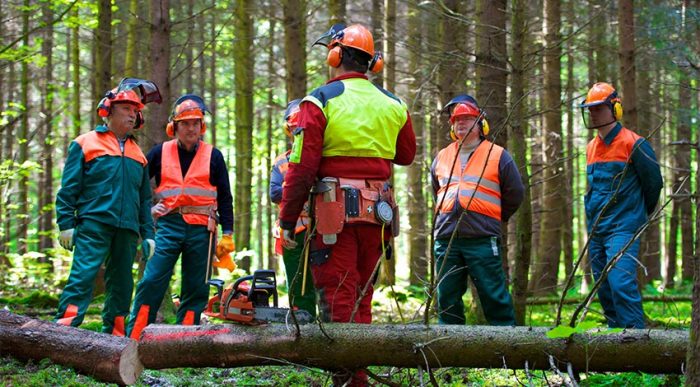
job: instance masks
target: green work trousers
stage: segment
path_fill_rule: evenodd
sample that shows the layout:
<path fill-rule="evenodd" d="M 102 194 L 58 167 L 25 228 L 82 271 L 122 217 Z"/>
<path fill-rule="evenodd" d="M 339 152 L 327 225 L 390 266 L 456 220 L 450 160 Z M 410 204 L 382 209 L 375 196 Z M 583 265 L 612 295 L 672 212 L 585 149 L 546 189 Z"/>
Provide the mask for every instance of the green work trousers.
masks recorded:
<path fill-rule="evenodd" d="M 288 291 L 290 296 L 292 306 L 302 310 L 308 311 L 312 317 L 316 318 L 316 302 L 315 291 L 310 265 L 307 266 L 306 283 L 304 295 L 302 297 L 303 273 L 304 263 L 303 250 L 306 231 L 296 234 L 295 239 L 297 243 L 297 247 L 293 249 L 283 249 L 283 258 L 286 274 Z"/>
<path fill-rule="evenodd" d="M 91 301 L 96 277 L 103 261 L 106 265 L 105 277 L 106 297 L 102 314 L 103 324 L 102 331 L 106 333 L 112 333 L 116 319 L 119 318 L 122 324 L 129 311 L 129 306 L 133 289 L 132 267 L 138 243 L 139 235 L 131 230 L 114 227 L 110 225 L 92 220 L 86 219 L 76 226 L 74 234 L 74 249 L 73 260 L 69 277 L 60 298 L 56 320 L 64 320 L 72 326 L 80 326 Z M 72 316 L 71 310 L 77 310 L 77 314 Z"/>
<path fill-rule="evenodd" d="M 181 303 L 177 312 L 177 324 L 199 324 L 201 314 L 205 308 L 208 300 L 209 291 L 207 265 L 210 233 L 205 225 L 195 225 L 187 224 L 180 213 L 166 215 L 158 219 L 155 239 L 156 247 L 153 257 L 147 262 L 143 277 L 137 286 L 136 294 L 127 328 L 127 333 L 130 337 L 134 326 L 140 318 L 139 330 L 155 321 L 157 313 L 169 284 L 178 258 L 182 255 L 181 268 L 182 283 L 181 294 Z M 212 256 L 216 241 L 212 240 Z"/>
<path fill-rule="evenodd" d="M 440 324 L 465 324 L 464 305 L 462 298 L 468 287 L 468 277 L 470 277 L 475 285 L 485 316 L 490 325 L 515 325 L 512 300 L 507 288 L 505 276 L 502 266 L 498 237 L 485 237 L 481 238 L 455 238 L 449 252 L 449 256 L 445 257 L 450 238 L 435 240 L 436 270 L 438 282 L 438 319 Z"/>

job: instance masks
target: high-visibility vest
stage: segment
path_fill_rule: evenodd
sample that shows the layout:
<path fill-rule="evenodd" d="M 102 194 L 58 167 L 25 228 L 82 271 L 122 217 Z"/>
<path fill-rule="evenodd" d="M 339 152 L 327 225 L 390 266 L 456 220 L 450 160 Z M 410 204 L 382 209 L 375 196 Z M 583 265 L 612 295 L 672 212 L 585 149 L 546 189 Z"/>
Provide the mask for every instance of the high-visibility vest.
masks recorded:
<path fill-rule="evenodd" d="M 159 186 L 155 190 L 156 198 L 168 208 L 172 210 L 183 206 L 182 216 L 187 224 L 208 225 L 209 215 L 217 209 L 217 188 L 210 183 L 210 163 L 213 146 L 200 141 L 196 153 L 184 179 L 179 159 L 176 139 L 163 143 L 161 161 L 161 177 Z"/>
<path fill-rule="evenodd" d="M 329 83 L 315 90 L 302 100 L 312 102 L 322 110 L 327 120 L 322 151 L 322 157 L 340 156 L 359 157 L 377 157 L 391 160 L 395 157 L 397 137 L 408 118 L 406 105 L 394 95 L 363 78 L 349 78 Z"/>
<path fill-rule="evenodd" d="M 455 206 L 455 202 L 459 202 L 460 207 L 466 210 L 482 214 L 501 221 L 501 195 L 499 173 L 499 162 L 504 148 L 485 140 L 480 143 L 474 150 L 463 171 L 459 160 L 455 161 L 457 155 L 459 143 L 454 142 L 439 152 L 434 172 L 439 184 L 436 202 L 436 212 L 445 213 L 451 213 Z M 454 169 L 450 174 L 453 163 Z"/>

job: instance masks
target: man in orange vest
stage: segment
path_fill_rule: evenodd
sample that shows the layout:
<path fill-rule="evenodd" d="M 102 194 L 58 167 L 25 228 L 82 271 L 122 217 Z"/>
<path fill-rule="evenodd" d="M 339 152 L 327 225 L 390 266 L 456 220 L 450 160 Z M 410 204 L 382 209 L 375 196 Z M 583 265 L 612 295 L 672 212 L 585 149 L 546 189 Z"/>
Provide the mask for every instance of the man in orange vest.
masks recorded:
<path fill-rule="evenodd" d="M 660 168 L 653 149 L 645 138 L 622 126 L 619 121 L 622 117 L 622 104 L 617 92 L 610 84 L 601 82 L 593 85 L 580 105 L 583 115 L 584 123 L 588 129 L 598 129 L 598 134 L 587 145 L 587 174 L 588 188 L 584 199 L 589 239 L 589 255 L 594 277 L 598 282 L 606 266 L 632 239 L 637 230 L 647 222 L 647 217 L 654 212 L 663 184 Z M 637 259 L 640 243 L 637 238 L 618 260 L 602 282 L 598 294 L 609 327 L 634 328 L 644 328 L 644 316 L 641 297 L 637 283 Z"/>
<path fill-rule="evenodd" d="M 217 261 L 213 265 L 233 270 L 235 266 L 231 260 L 230 253 L 234 251 L 233 232 L 233 211 L 228 172 L 223 156 L 220 151 L 201 139 L 205 132 L 204 113 L 208 111 L 203 101 L 198 95 L 186 94 L 176 101 L 165 132 L 174 139 L 155 146 L 148 154 L 149 174 L 156 182 L 155 197 L 159 202 L 150 210 L 156 222 L 156 252 L 147 265 L 142 279 L 138 285 L 128 327 L 129 336 L 138 340 L 144 327 L 155 321 L 157 312 L 168 286 L 177 259 L 182 255 L 181 267 L 182 277 L 181 301 L 177 313 L 177 323 L 187 325 L 198 324 L 208 299 L 211 249 L 216 236 L 218 219 L 220 219 L 223 236 L 216 246 Z"/>
<path fill-rule="evenodd" d="M 63 248 L 74 251 L 70 275 L 60 298 L 56 322 L 63 325 L 80 326 L 90 303 L 96 276 L 103 261 L 106 266 L 105 274 L 106 296 L 103 313 L 103 332 L 119 336 L 125 336 L 125 318 L 128 313 L 133 289 L 132 266 L 137 249 L 139 237 L 142 238 L 142 252 L 146 259 L 153 254 L 155 246 L 153 224 L 150 211 L 151 195 L 146 158 L 133 138 L 132 131 L 141 128 L 144 122 L 141 110 L 147 102 L 162 102 L 157 86 L 149 81 L 133 78 L 124 78 L 116 88 L 108 92 L 98 105 L 97 113 L 106 123 L 78 137 L 70 145 L 63 172 L 62 184 L 56 199 L 57 220 L 60 231 L 60 243 Z"/>
<path fill-rule="evenodd" d="M 487 321 L 492 325 L 515 325 L 512 300 L 507 288 L 506 279 L 502 266 L 500 239 L 502 222 L 507 221 L 520 205 L 524 196 L 524 189 L 518 169 L 508 152 L 501 147 L 485 139 L 489 129 L 484 113 L 472 96 L 458 95 L 444 107 L 451 110 L 450 118 L 452 143 L 439 152 L 431 167 L 431 177 L 436 208 L 435 243 L 438 320 L 442 324 L 465 324 L 463 297 L 470 277 L 475 285 Z"/>
<path fill-rule="evenodd" d="M 303 261 L 303 250 L 305 237 L 310 221 L 307 210 L 304 210 L 298 219 L 295 229 L 295 239 L 297 246 L 290 249 L 282 249 L 279 232 L 276 236 L 276 253 L 282 256 L 285 268 L 287 285 L 292 307 L 308 311 L 312 317 L 316 317 L 316 300 L 312 276 L 308 263 Z M 276 158 L 273 165 L 270 178 L 270 200 L 278 205 L 281 201 L 285 183 L 285 177 L 289 167 L 290 149 Z M 293 141 L 294 137 L 291 133 L 297 128 L 298 122 L 300 98 L 289 103 L 285 112 L 284 133 Z M 306 274 L 302 271 L 306 265 Z M 276 231 L 280 231 L 277 226 Z M 306 281 L 304 285 L 304 275 Z"/>

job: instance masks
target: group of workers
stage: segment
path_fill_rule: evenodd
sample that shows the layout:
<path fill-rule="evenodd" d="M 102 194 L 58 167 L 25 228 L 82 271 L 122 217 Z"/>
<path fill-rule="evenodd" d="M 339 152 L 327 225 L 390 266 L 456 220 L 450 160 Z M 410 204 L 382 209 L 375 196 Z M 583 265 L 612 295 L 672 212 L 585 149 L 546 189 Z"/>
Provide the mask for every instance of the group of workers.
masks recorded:
<path fill-rule="evenodd" d="M 155 85 L 149 81 L 126 78 L 100 102 L 97 109 L 105 124 L 75 139 L 70 145 L 56 205 L 61 246 L 74 251 L 70 275 L 60 299 L 56 322 L 78 327 L 87 311 L 99 266 L 106 263 L 106 296 L 103 314 L 103 332 L 139 338 L 144 327 L 154 321 L 178 259 L 182 255 L 182 300 L 177 313 L 178 324 L 198 324 L 207 301 L 211 265 L 234 270 L 233 215 L 228 169 L 220 151 L 204 141 L 206 105 L 200 96 L 188 94 L 177 99 L 165 131 L 173 139 L 157 145 L 144 157 L 131 132 L 144 124 L 141 111 L 147 103 L 161 101 Z M 279 252 L 283 256 L 292 307 L 304 309 L 326 321 L 370 324 L 373 284 L 382 257 L 391 257 L 390 239 L 398 233 L 397 205 L 390 182 L 392 165 L 411 165 L 416 154 L 416 140 L 407 106 L 399 98 L 369 81 L 366 73 L 382 71 L 383 54 L 375 50 L 371 33 L 363 26 L 336 24 L 313 44 L 326 46 L 330 80 L 302 99 L 289 102 L 285 114 L 284 131 L 294 145 L 275 160 L 270 178 L 270 198 L 279 205 Z M 474 98 L 462 93 L 447 103 L 452 143 L 440 150 L 429 169 L 435 204 L 435 246 L 438 320 L 444 324 L 465 324 L 463 298 L 469 277 L 474 283 L 487 321 L 493 325 L 515 325 L 514 312 L 501 259 L 501 225 L 515 213 L 525 196 L 519 168 L 504 148 L 489 141 L 488 119 Z M 596 83 L 581 104 L 585 126 L 598 132 L 587 148 L 588 189 L 584 199 L 590 239 L 589 255 L 595 279 L 606 276 L 598 293 L 609 326 L 643 328 L 644 316 L 636 278 L 639 241 L 632 241 L 634 234 L 656 207 L 662 185 L 661 171 L 649 142 L 620 124 L 622 105 L 616 90 L 608 83 Z M 132 268 L 139 239 L 146 266 L 132 305 Z M 363 385 L 368 377 L 361 370 L 334 375 L 334 382 Z M 219 224 L 223 235 L 217 238 Z"/>

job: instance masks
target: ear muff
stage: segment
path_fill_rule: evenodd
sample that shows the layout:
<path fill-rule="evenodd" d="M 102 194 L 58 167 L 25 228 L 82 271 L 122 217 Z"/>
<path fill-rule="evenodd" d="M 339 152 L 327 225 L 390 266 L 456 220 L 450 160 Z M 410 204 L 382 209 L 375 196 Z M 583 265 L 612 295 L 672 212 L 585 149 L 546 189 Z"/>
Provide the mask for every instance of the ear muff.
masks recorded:
<path fill-rule="evenodd" d="M 458 139 L 453 129 L 451 127 L 450 132 L 450 137 L 452 140 L 453 141 L 457 141 Z"/>
<path fill-rule="evenodd" d="M 137 111 L 134 127 L 134 129 L 141 129 L 143 126 L 145 122 L 143 114 L 140 110 L 138 113 Z"/>
<path fill-rule="evenodd" d="M 623 114 L 623 108 L 621 103 L 618 98 L 617 100 L 612 101 L 612 107 L 614 118 L 618 121 L 622 120 Z"/>
<path fill-rule="evenodd" d="M 109 116 L 110 112 L 110 101 L 111 100 L 106 97 L 99 102 L 97 109 L 97 112 L 100 117 L 105 118 Z"/>
<path fill-rule="evenodd" d="M 368 68 L 371 72 L 376 73 L 378 73 L 382 71 L 384 64 L 383 55 L 381 52 L 377 51 L 370 62 Z"/>
<path fill-rule="evenodd" d="M 166 133 L 170 138 L 174 138 L 174 122 L 171 121 L 167 123 L 166 129 Z"/>
<path fill-rule="evenodd" d="M 490 128 L 490 127 L 487 120 L 484 117 L 481 121 L 481 127 L 483 135 L 486 136 L 489 134 Z"/>
<path fill-rule="evenodd" d="M 203 119 L 200 121 L 201 123 L 200 135 L 204 135 L 206 132 L 206 124 Z"/>
<path fill-rule="evenodd" d="M 341 47 L 338 45 L 328 51 L 327 58 L 327 64 L 332 67 L 336 68 L 340 66 L 342 59 L 342 51 Z"/>

